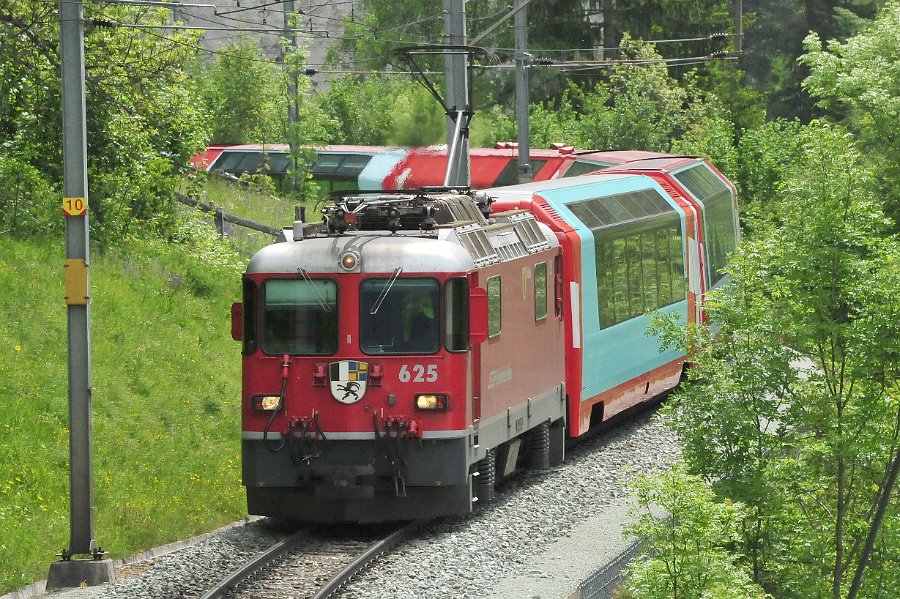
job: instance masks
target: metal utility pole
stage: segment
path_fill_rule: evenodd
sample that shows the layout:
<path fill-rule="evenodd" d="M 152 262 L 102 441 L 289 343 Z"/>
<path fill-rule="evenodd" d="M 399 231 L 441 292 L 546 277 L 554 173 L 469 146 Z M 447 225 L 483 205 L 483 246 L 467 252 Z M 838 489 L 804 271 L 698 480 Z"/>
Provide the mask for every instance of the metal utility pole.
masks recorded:
<path fill-rule="evenodd" d="M 289 101 L 288 104 L 288 116 L 289 124 L 292 125 L 298 122 L 298 112 L 296 99 L 297 95 L 298 79 L 297 69 L 292 65 L 288 68 L 288 50 L 283 45 L 282 50 L 282 63 L 289 69 L 288 88 Z M 284 0 L 283 15 L 283 27 L 284 37 L 287 41 L 291 49 L 296 49 L 297 45 L 297 38 L 291 20 L 294 14 L 294 0 Z"/>
<path fill-rule="evenodd" d="M 296 191 L 297 173 L 296 146 L 296 137 L 295 126 L 299 119 L 297 99 L 298 81 L 297 65 L 289 63 L 288 47 L 282 43 L 282 64 L 288 73 L 288 118 L 290 150 L 292 167 L 290 178 L 290 191 Z M 283 13 L 283 35 L 291 49 L 297 49 L 297 37 L 291 20 L 294 14 L 294 0 L 284 0 Z"/>
<path fill-rule="evenodd" d="M 468 54 L 463 52 L 449 52 L 445 58 L 445 75 L 447 83 L 446 104 L 448 111 L 447 127 L 448 131 L 448 168 L 445 184 L 452 186 L 468 186 L 470 179 L 468 125 L 472 109 L 469 105 L 468 80 Z M 465 10 L 465 0 L 443 0 L 445 19 L 446 44 L 454 46 L 466 46 Z"/>
<path fill-rule="evenodd" d="M 739 54 L 742 53 L 743 42 L 742 21 L 742 0 L 735 0 L 735 52 Z"/>
<path fill-rule="evenodd" d="M 615 58 L 617 54 L 616 46 L 618 37 L 615 22 L 615 0 L 602 0 L 603 22 L 603 59 Z"/>
<path fill-rule="evenodd" d="M 82 0 L 59 0 L 63 132 L 64 184 L 63 210 L 65 217 L 66 255 L 65 266 L 65 299 L 67 306 L 68 338 L 68 374 L 70 497 L 70 545 L 61 553 L 62 560 L 51 565 L 47 588 L 56 588 L 108 582 L 114 577 L 111 560 L 102 560 L 103 550 L 97 546 L 93 537 L 91 364 L 90 342 L 89 239 L 86 130 L 83 9 Z M 89 554 L 93 560 L 72 560 L 72 555 Z"/>
<path fill-rule="evenodd" d="M 516 52 L 515 58 L 516 68 L 516 107 L 518 142 L 518 183 L 530 183 L 533 176 L 530 157 L 529 105 L 530 101 L 528 68 L 530 63 L 530 56 L 527 52 L 527 16 L 524 7 L 528 0 L 516 0 L 516 7 L 521 9 L 515 14 L 515 30 Z"/>

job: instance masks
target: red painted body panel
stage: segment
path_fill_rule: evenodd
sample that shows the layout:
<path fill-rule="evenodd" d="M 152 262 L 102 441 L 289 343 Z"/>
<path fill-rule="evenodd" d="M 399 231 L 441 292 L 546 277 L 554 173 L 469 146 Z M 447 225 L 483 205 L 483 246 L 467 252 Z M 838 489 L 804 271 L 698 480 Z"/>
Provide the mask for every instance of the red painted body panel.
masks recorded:
<path fill-rule="evenodd" d="M 507 410 L 548 392 L 564 381 L 564 321 L 554 315 L 553 302 L 554 259 L 559 254 L 557 249 L 532 255 L 525 259 L 490 266 L 479 271 L 480 286 L 485 287 L 489 278 L 501 276 L 502 317 L 501 333 L 485 341 L 480 347 L 481 420 L 485 420 L 502 414 Z M 548 314 L 542 320 L 535 320 L 533 266 L 542 262 L 548 265 Z"/>
<path fill-rule="evenodd" d="M 397 163 L 384 179 L 384 189 L 413 189 L 430 186 L 441 185 L 445 178 L 448 160 L 448 154 L 446 150 L 431 148 L 413 148 L 401 161 Z M 493 150 L 480 152 L 474 148 L 470 155 L 470 179 L 472 188 L 487 188 L 492 186 L 506 166 L 517 155 L 511 150 Z"/>
<path fill-rule="evenodd" d="M 225 148 L 230 147 L 226 145 L 210 145 L 205 151 L 188 159 L 189 164 L 195 169 L 204 171 L 208 169 L 211 164 L 215 161 Z"/>
<path fill-rule="evenodd" d="M 339 284 L 339 348 L 333 356 L 291 356 L 284 410 L 276 416 L 271 428 L 273 432 L 286 432 L 290 421 L 308 419 L 318 416 L 319 425 L 325 433 L 373 433 L 373 415 L 377 414 L 382 420 L 393 417 L 414 420 L 421 432 L 465 429 L 471 417 L 467 410 L 472 367 L 467 353 L 449 353 L 445 348 L 435 355 L 411 356 L 366 355 L 360 349 L 357 332 L 359 328 L 359 284 L 362 277 L 357 274 L 331 275 Z M 243 357 L 243 431 L 263 432 L 270 414 L 252 412 L 249 400 L 255 395 L 279 395 L 282 382 L 282 355 L 265 355 L 259 350 L 252 355 Z M 313 375 L 317 366 L 324 367 L 326 373 L 329 364 L 341 360 L 361 360 L 369 363 L 370 380 L 361 401 L 348 405 L 339 402 L 332 396 L 326 375 L 323 386 L 316 386 Z M 450 409 L 445 412 L 421 412 L 414 410 L 414 393 L 447 393 L 450 398 Z M 414 373 L 417 365 L 423 366 L 425 372 L 433 365 L 437 376 L 434 382 L 412 380 L 406 383 L 400 381 L 401 366 Z M 373 384 L 371 373 L 376 364 L 384 370 L 380 385 Z M 259 281 L 272 275 L 247 275 Z M 390 393 L 397 397 L 393 406 L 389 400 Z M 419 275 L 434 277 L 433 272 Z M 442 275 L 439 279 L 443 282 L 448 276 Z"/>
<path fill-rule="evenodd" d="M 537 194 L 530 199 L 524 200 L 497 200 L 492 205 L 492 212 L 499 213 L 509 210 L 522 209 L 531 211 L 537 220 L 547 225 L 554 231 L 560 244 L 562 264 L 562 317 L 564 337 L 561 347 L 561 353 L 564 357 L 565 367 L 565 386 L 569 398 L 567 419 L 571 437 L 580 435 L 579 429 L 582 380 L 582 351 L 579 343 L 576 348 L 571 315 L 572 304 L 571 283 L 581 284 L 581 244 L 580 239 L 572 227 L 562 219 L 546 201 Z"/>

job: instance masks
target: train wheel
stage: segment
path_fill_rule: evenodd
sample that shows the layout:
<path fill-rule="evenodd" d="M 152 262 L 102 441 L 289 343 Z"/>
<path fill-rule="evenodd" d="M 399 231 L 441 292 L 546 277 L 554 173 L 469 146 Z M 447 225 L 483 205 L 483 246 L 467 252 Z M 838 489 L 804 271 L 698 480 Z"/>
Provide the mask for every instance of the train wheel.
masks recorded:
<path fill-rule="evenodd" d="M 476 463 L 477 470 L 479 475 L 476 479 L 475 492 L 479 502 L 486 503 L 492 502 L 495 496 L 496 462 L 494 449 L 488 449 L 485 457 Z"/>
<path fill-rule="evenodd" d="M 532 470 L 548 470 L 550 467 L 550 428 L 549 421 L 542 423 L 528 432 L 528 452 L 526 456 L 526 466 Z"/>

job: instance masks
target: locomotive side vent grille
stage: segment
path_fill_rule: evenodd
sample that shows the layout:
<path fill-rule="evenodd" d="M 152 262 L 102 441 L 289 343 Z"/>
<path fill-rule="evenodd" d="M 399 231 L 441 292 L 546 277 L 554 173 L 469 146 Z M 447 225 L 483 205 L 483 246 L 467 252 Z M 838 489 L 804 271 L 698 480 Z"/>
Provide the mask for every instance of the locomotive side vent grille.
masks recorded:
<path fill-rule="evenodd" d="M 510 227 L 503 230 L 492 230 L 489 238 L 492 245 L 503 261 L 508 260 L 527 255 L 528 251 L 517 234 L 515 228 Z"/>
<path fill-rule="evenodd" d="M 515 228 L 520 238 L 525 245 L 529 253 L 534 253 L 545 250 L 550 248 L 550 243 L 543 235 L 533 218 L 521 219 L 515 222 Z"/>
<path fill-rule="evenodd" d="M 478 222 L 455 229 L 456 233 L 462 245 L 472 257 L 477 267 L 482 267 L 494 263 L 500 262 L 501 260 L 496 251 L 488 239 L 486 233 Z"/>
<path fill-rule="evenodd" d="M 524 210 L 513 210 L 495 215 L 496 219 L 498 223 L 507 223 L 513 226 L 516 233 L 529 254 L 545 250 L 550 248 L 550 243 L 543 234 L 540 229 L 532 214 Z"/>

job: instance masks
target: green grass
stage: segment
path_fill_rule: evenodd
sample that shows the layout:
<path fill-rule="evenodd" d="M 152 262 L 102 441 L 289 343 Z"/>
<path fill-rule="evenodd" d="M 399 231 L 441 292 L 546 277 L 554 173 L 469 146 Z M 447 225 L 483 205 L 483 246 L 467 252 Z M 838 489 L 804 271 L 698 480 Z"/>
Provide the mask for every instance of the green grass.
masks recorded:
<path fill-rule="evenodd" d="M 297 202 L 262 190 L 256 189 L 252 186 L 243 186 L 211 175 L 205 184 L 204 193 L 207 201 L 223 207 L 224 211 L 258 222 L 272 226 L 288 226 L 294 221 L 294 208 Z"/>
<path fill-rule="evenodd" d="M 244 494 L 240 484 L 240 350 L 230 336 L 230 304 L 239 299 L 241 263 L 211 235 L 185 249 L 159 244 L 140 244 L 118 255 L 91 254 L 94 490 L 94 538 L 114 558 L 131 555 L 148 548 L 207 531 L 245 516 Z M 26 241 L 0 238 L 0 368 L 0 594 L 46 577 L 51 563 L 69 541 L 67 365 L 66 310 L 63 300 L 63 242 L 59 239 Z"/>

